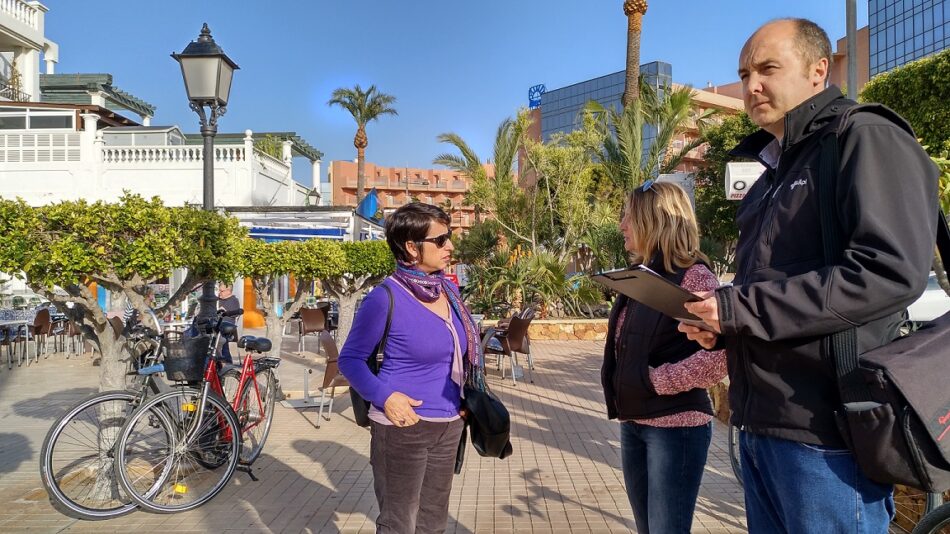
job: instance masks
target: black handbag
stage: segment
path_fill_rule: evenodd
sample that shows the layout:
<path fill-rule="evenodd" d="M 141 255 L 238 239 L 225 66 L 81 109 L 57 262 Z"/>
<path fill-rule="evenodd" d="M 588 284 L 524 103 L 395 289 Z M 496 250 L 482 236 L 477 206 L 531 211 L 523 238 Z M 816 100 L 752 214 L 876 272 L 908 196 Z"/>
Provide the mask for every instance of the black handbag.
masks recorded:
<path fill-rule="evenodd" d="M 824 349 L 834 366 L 842 405 L 835 413 L 839 429 L 853 454 L 859 467 L 868 478 L 879 483 L 905 485 L 931 492 L 941 492 L 950 488 L 950 389 L 946 380 L 950 372 L 950 312 L 912 333 L 878 348 L 859 355 L 856 330 L 852 328 L 825 338 Z M 841 251 L 838 223 L 835 218 L 834 185 L 839 161 L 837 140 L 843 117 L 823 135 L 819 173 L 819 201 L 825 261 L 828 265 L 836 261 Z M 943 213 L 938 208 L 937 247 L 945 266 L 950 262 L 950 233 Z M 876 106 L 859 106 L 844 114 L 867 110 L 884 114 L 890 111 Z"/>
<path fill-rule="evenodd" d="M 483 355 L 479 364 L 472 369 L 468 380 L 464 386 L 464 396 L 463 405 L 468 413 L 466 423 L 471 435 L 471 442 L 478 454 L 484 457 L 492 457 L 503 459 L 511 455 L 513 450 L 510 440 L 510 415 L 503 403 L 490 391 L 485 381 Z"/>
<path fill-rule="evenodd" d="M 367 364 L 373 374 L 378 374 L 381 367 L 384 356 L 385 345 L 387 341 L 392 319 L 393 305 L 393 298 L 391 290 L 386 284 L 381 284 L 388 296 L 388 308 L 385 326 L 382 338 L 367 359 Z M 369 414 L 370 402 L 366 400 L 351 386 L 349 390 L 351 400 L 354 412 L 354 420 L 360 427 L 368 427 L 370 424 Z"/>

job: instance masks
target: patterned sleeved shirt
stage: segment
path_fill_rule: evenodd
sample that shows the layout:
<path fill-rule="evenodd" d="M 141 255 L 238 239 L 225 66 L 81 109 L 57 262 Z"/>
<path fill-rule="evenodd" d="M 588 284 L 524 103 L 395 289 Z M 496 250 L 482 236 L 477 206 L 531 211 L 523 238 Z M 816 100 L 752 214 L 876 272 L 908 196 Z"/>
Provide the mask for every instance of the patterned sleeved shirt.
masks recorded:
<path fill-rule="evenodd" d="M 661 395 L 671 395 L 697 388 L 708 388 L 719 382 L 725 377 L 727 372 L 725 350 L 712 351 L 700 350 L 687 358 L 678 362 L 665 364 L 649 370 L 650 379 L 656 392 Z M 713 417 L 700 411 L 688 411 L 654 418 L 634 420 L 640 424 L 658 427 L 687 427 L 706 425 Z M 719 284 L 714 274 L 701 264 L 695 264 L 687 270 L 681 285 L 684 289 L 697 292 L 714 290 Z M 621 310 L 615 331 L 620 332 L 629 307 L 636 304 L 631 302 Z"/>

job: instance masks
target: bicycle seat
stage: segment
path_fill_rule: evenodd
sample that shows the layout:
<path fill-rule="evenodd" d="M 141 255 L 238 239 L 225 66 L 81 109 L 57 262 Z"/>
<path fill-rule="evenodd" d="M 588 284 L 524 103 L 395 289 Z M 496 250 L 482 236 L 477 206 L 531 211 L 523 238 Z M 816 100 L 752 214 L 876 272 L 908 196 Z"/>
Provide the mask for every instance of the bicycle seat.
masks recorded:
<path fill-rule="evenodd" d="M 225 322 L 220 323 L 219 332 L 223 338 L 228 341 L 233 341 L 237 339 L 237 326 L 233 323 Z"/>
<path fill-rule="evenodd" d="M 249 351 L 262 353 L 270 350 L 272 346 L 271 342 L 268 338 L 249 336 L 242 336 L 238 342 L 238 348 L 244 348 Z"/>

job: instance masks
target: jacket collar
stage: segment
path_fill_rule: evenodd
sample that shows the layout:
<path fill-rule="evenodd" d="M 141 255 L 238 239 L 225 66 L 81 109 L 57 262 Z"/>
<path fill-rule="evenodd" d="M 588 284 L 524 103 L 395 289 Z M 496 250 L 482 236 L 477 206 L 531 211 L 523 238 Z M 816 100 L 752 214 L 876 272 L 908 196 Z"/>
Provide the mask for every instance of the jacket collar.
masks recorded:
<path fill-rule="evenodd" d="M 842 112 L 855 103 L 843 97 L 840 88 L 831 84 L 827 89 L 806 100 L 788 112 L 784 116 L 785 126 L 785 135 L 782 142 L 782 152 L 786 151 L 791 147 L 799 143 L 833 119 L 833 117 Z M 742 140 L 729 154 L 738 157 L 753 159 L 761 161 L 759 156 L 763 149 L 776 138 L 765 130 L 760 129 Z"/>

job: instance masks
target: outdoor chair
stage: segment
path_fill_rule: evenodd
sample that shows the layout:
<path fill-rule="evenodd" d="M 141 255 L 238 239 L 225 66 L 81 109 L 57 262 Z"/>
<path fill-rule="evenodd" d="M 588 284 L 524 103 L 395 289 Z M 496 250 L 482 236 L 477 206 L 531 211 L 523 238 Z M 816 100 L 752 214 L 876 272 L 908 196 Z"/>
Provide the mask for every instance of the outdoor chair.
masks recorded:
<path fill-rule="evenodd" d="M 329 417 L 332 412 L 333 402 L 336 388 L 345 386 L 350 387 L 347 379 L 340 373 L 338 365 L 338 359 L 339 355 L 337 346 L 331 334 L 326 331 L 319 332 L 319 340 L 327 357 L 326 367 L 322 383 L 319 414 L 315 426 L 319 429 L 321 417 L 329 422 Z M 323 416 L 325 406 L 327 398 L 327 390 L 329 390 L 329 404 L 326 409 L 327 416 Z"/>
<path fill-rule="evenodd" d="M 24 355 L 26 355 L 27 343 L 27 337 L 25 324 L 18 326 L 11 326 L 0 329 L 0 349 L 5 347 L 7 355 L 8 369 L 12 369 L 13 365 L 13 358 L 15 353 L 17 360 L 17 364 L 21 367 Z"/>
<path fill-rule="evenodd" d="M 34 341 L 34 360 L 38 362 L 40 351 L 43 350 L 44 358 L 48 357 L 48 349 L 47 345 L 48 339 L 52 332 L 53 323 L 52 322 L 50 312 L 48 308 L 43 308 L 37 311 L 32 324 L 28 326 L 28 337 Z M 30 366 L 30 360 L 27 354 L 27 362 Z"/>
<path fill-rule="evenodd" d="M 317 336 L 326 329 L 326 315 L 324 309 L 320 308 L 301 308 L 299 311 L 301 320 L 299 326 L 298 352 L 304 352 L 305 348 L 305 337 L 312 334 Z M 320 353 L 320 342 L 316 351 Z"/>
<path fill-rule="evenodd" d="M 64 342 L 64 351 L 65 349 L 67 359 L 73 354 L 82 355 L 85 351 L 85 342 L 80 328 L 74 321 L 68 320 L 64 329 L 64 334 L 66 339 Z M 68 348 L 65 347 L 68 342 Z"/>
<path fill-rule="evenodd" d="M 483 351 L 487 354 L 497 354 L 499 361 L 499 367 L 502 373 L 502 379 L 505 379 L 504 359 L 508 357 L 513 383 L 517 384 L 516 374 L 517 360 L 517 353 L 526 354 L 528 358 L 528 365 L 527 365 L 529 381 L 533 383 L 533 362 L 530 349 L 530 339 L 528 335 L 528 329 L 532 319 L 524 319 L 518 316 L 514 316 L 508 320 L 507 329 L 499 330 L 489 329 L 483 339 Z"/>

